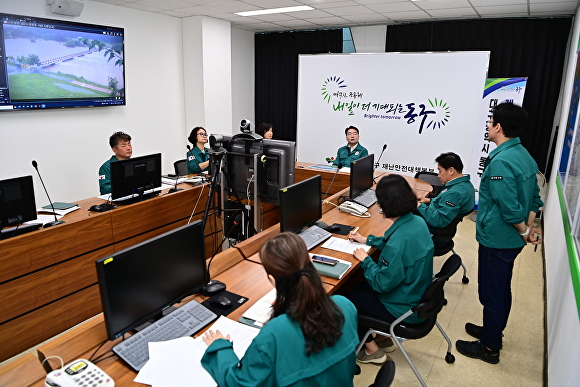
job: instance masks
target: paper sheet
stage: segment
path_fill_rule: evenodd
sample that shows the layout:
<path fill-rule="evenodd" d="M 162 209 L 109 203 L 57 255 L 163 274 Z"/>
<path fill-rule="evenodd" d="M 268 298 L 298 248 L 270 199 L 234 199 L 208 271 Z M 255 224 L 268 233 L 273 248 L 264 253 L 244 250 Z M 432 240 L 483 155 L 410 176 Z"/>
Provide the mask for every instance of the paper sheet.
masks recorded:
<path fill-rule="evenodd" d="M 276 298 L 276 289 L 272 289 L 272 290 L 251 306 L 243 315 L 243 317 L 254 321 L 256 326 L 262 326 L 270 319 L 272 311 L 272 304 Z"/>
<path fill-rule="evenodd" d="M 359 248 L 363 248 L 367 252 L 372 248 L 370 246 L 356 242 L 352 242 L 347 239 L 345 239 L 334 237 L 329 238 L 321 247 L 350 254 L 353 254 L 354 250 Z"/>
<path fill-rule="evenodd" d="M 200 338 L 184 337 L 169 341 L 149 343 L 149 360 L 134 379 L 134 382 L 151 385 L 155 387 L 215 387 L 217 384 L 201 364 L 201 359 L 207 347 L 200 334 Z M 236 355 L 241 359 L 254 338 L 258 334 L 259 330 L 221 316 L 211 327 L 212 331 L 219 330 L 225 335 L 230 335 Z"/>

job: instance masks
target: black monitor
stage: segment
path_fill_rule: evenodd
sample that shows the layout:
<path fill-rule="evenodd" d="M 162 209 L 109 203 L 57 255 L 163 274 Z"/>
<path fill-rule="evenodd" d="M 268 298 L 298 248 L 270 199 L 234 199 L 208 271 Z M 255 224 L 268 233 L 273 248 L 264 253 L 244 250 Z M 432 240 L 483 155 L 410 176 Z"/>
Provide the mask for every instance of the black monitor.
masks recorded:
<path fill-rule="evenodd" d="M 32 175 L 14 178 L 0 181 L 0 228 L 10 226 L 18 225 L 25 222 L 37 219 L 37 216 Z"/>
<path fill-rule="evenodd" d="M 142 198 L 145 191 L 161 187 L 161 153 L 148 155 L 110 162 L 111 172 L 111 199 L 113 200 L 132 195 L 138 195 Z"/>
<path fill-rule="evenodd" d="M 183 299 L 185 296 L 199 292 L 200 288 L 210 280 L 206 268 L 205 245 L 201 221 L 196 221 L 96 261 L 96 267 L 103 311 L 108 338 L 112 340 L 130 331 L 149 320 L 161 317 L 162 311 Z"/>
<path fill-rule="evenodd" d="M 372 187 L 374 183 L 373 177 L 374 169 L 374 153 L 351 162 L 350 169 L 350 198 L 355 198 L 362 192 Z"/>
<path fill-rule="evenodd" d="M 320 175 L 317 175 L 279 190 L 280 214 L 280 228 L 281 232 L 298 232 L 307 227 L 311 226 L 322 217 L 322 202 L 321 198 L 322 192 L 322 180 Z"/>
<path fill-rule="evenodd" d="M 295 165 L 295 142 L 291 141 L 268 139 L 253 139 L 248 135 L 242 134 L 227 138 L 223 146 L 227 149 L 226 158 L 226 166 L 225 171 L 228 175 L 232 186 L 226 181 L 226 188 L 236 191 L 241 198 L 245 198 L 248 191 L 253 192 L 253 186 L 249 182 L 258 182 L 258 194 L 261 201 L 278 205 L 278 193 L 281 188 L 286 187 L 294 183 Z M 257 153 L 260 157 L 257 171 L 254 170 L 254 157 Z"/>

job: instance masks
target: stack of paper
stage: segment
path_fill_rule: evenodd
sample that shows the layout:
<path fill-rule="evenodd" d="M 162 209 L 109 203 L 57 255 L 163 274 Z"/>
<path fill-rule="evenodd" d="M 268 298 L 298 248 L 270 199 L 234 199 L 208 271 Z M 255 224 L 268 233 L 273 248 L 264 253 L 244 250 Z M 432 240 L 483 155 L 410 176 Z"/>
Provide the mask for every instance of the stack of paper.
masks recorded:
<path fill-rule="evenodd" d="M 240 320 L 240 322 L 253 326 L 261 328 L 266 322 L 270 320 L 272 311 L 272 305 L 276 298 L 276 289 L 272 289 L 271 291 L 264 296 L 253 305 L 245 312 Z"/>
<path fill-rule="evenodd" d="M 195 339 L 191 337 L 184 337 L 169 341 L 149 343 L 149 360 L 141 370 L 134 381 L 138 383 L 148 384 L 154 387 L 215 387 L 217 384 L 206 370 L 201 366 L 201 360 L 207 347 L 201 336 Z M 209 328 L 214 331 L 218 330 L 225 336 L 229 334 L 233 344 L 234 353 L 241 359 L 254 338 L 260 331 L 222 316 Z"/>
<path fill-rule="evenodd" d="M 363 248 L 367 252 L 372 248 L 370 246 L 356 242 L 352 242 L 347 239 L 343 239 L 335 237 L 332 237 L 326 241 L 321 247 L 350 254 L 353 254 L 354 250 L 359 248 Z"/>

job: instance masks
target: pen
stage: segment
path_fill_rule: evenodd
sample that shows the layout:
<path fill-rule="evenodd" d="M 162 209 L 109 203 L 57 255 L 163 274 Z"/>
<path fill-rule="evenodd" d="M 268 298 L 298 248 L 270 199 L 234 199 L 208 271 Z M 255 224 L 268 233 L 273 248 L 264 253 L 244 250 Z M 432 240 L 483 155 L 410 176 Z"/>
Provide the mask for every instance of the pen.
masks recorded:
<path fill-rule="evenodd" d="M 348 239 L 350 240 L 348 241 L 352 241 L 352 235 L 356 234 L 356 233 L 359 229 L 359 227 L 357 227 L 352 230 L 350 235 Z"/>

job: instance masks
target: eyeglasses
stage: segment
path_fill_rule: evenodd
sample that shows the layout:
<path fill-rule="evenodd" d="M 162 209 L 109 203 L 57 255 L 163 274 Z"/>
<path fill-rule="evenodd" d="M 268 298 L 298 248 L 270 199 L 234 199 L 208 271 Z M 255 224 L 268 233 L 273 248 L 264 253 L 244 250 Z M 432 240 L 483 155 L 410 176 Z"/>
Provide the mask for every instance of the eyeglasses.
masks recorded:
<path fill-rule="evenodd" d="M 198 135 L 205 137 L 209 136 L 206 134 L 208 133 L 198 133 Z"/>

